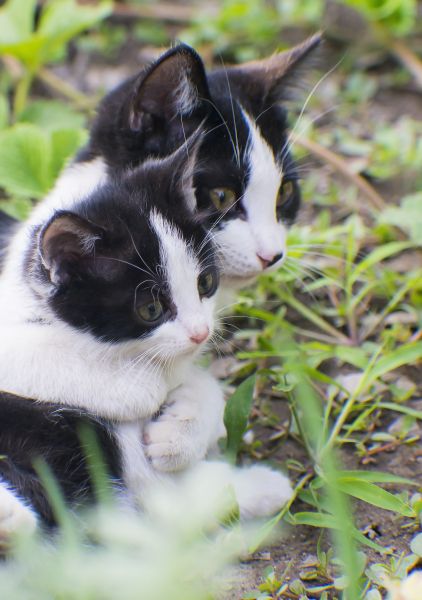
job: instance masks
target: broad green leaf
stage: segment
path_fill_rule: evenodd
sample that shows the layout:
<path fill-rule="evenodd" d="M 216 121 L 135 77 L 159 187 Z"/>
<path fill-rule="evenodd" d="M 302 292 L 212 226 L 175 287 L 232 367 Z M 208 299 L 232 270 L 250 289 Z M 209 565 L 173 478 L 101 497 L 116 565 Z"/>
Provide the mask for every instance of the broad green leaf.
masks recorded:
<path fill-rule="evenodd" d="M 50 172 L 51 148 L 50 141 L 47 134 L 33 125 L 27 124 L 20 124 L 0 132 L 0 186 L 7 190 L 12 195 L 40 198 L 49 190 L 53 182 Z"/>
<path fill-rule="evenodd" d="M 399 227 L 407 233 L 408 233 L 411 240 L 420 244 L 422 239 L 422 192 L 419 192 L 405 197 L 402 201 L 400 207 L 389 207 L 380 214 L 380 223 L 387 223 Z"/>
<path fill-rule="evenodd" d="M 414 517 L 414 512 L 411 507 L 398 497 L 368 481 L 358 480 L 356 478 L 344 477 L 336 479 L 335 484 L 341 491 L 363 501 L 383 509 L 392 511 L 408 517 Z"/>
<path fill-rule="evenodd" d="M 86 139 L 86 135 L 84 131 L 79 129 L 64 129 L 51 132 L 52 156 L 50 171 L 53 182 L 58 176 L 68 160 L 72 157 L 81 146 Z"/>
<path fill-rule="evenodd" d="M 224 422 L 227 432 L 227 440 L 226 453 L 231 460 L 235 462 L 242 440 L 242 438 L 246 430 L 249 416 L 253 401 L 253 395 L 255 383 L 255 375 L 252 375 L 242 382 L 226 403 L 224 415 Z"/>
<path fill-rule="evenodd" d="M 42 128 L 46 131 L 53 131 L 59 129 L 82 129 L 85 122 L 85 117 L 81 114 L 62 102 L 51 100 L 38 100 L 29 104 L 19 116 L 18 121 L 32 123 Z"/>
<path fill-rule="evenodd" d="M 111 10 L 111 3 L 106 0 L 102 1 L 96 6 L 84 6 L 74 0 L 48 0 L 43 5 L 37 30 L 33 31 L 32 26 L 35 15 L 36 0 L 9 0 L 0 16 L 3 16 L 3 23 L 0 19 L 0 30 L 2 34 L 0 38 L 0 52 L 13 55 L 24 63 L 29 70 L 34 72 L 45 63 L 55 61 L 61 58 L 64 54 L 67 42 L 74 36 L 91 27 L 109 14 Z M 11 33 L 3 34 L 9 28 Z M 23 25 L 19 24 L 22 18 Z"/>
<path fill-rule="evenodd" d="M 0 46 L 7 45 L 17 44 L 31 35 L 33 28 L 33 22 L 37 0 L 8 0 L 0 9 Z"/>
<path fill-rule="evenodd" d="M 40 199 L 52 188 L 56 179 L 66 162 L 82 144 L 85 138 L 85 131 L 77 129 L 49 131 L 28 123 L 19 123 L 13 127 L 0 131 L 0 187 L 4 188 L 11 196 Z"/>
<path fill-rule="evenodd" d="M 0 210 L 5 213 L 14 218 L 19 220 L 23 220 L 27 218 L 31 212 L 32 206 L 32 202 L 27 198 L 12 198 L 0 201 Z"/>
<path fill-rule="evenodd" d="M 405 365 L 416 363 L 422 360 L 422 342 L 416 342 L 401 346 L 376 361 L 372 368 L 370 369 L 365 381 L 367 387 L 380 377 L 393 370 Z"/>
<path fill-rule="evenodd" d="M 73 0 L 50 0 L 41 15 L 38 33 L 46 41 L 42 48 L 42 62 L 53 61 L 61 58 L 66 44 L 72 37 L 91 27 L 104 18 L 109 15 L 112 9 L 112 4 L 108 1 L 103 1 L 96 5 L 82 5 Z"/>

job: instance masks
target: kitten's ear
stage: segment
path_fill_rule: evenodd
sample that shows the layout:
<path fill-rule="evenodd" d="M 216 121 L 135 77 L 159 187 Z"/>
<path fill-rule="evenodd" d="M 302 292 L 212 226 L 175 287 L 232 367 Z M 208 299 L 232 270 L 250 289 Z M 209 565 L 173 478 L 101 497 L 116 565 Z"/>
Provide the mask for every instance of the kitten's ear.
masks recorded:
<path fill-rule="evenodd" d="M 322 41 L 322 34 L 318 33 L 307 39 L 302 43 L 286 51 L 271 56 L 265 59 L 254 61 L 227 69 L 229 80 L 241 89 L 243 94 L 247 96 L 259 106 L 270 105 L 288 99 L 291 94 L 291 89 L 298 86 L 304 69 L 308 67 Z"/>
<path fill-rule="evenodd" d="M 188 45 L 180 44 L 167 52 L 154 63 L 146 74 L 142 74 L 135 86 L 129 110 L 129 127 L 134 130 L 141 130 L 144 123 L 148 118 L 153 117 L 168 121 L 180 115 L 188 116 L 199 106 L 201 99 L 210 98 L 204 65 L 198 54 Z"/>
<path fill-rule="evenodd" d="M 104 230 L 96 225 L 71 212 L 64 211 L 56 213 L 52 218 L 42 229 L 39 236 L 39 251 L 43 265 L 48 271 L 51 282 L 55 285 L 66 285 L 74 278 L 92 268 L 95 252 L 96 242 L 102 238 Z"/>
<path fill-rule="evenodd" d="M 159 159 L 153 158 L 148 160 L 139 168 L 143 170 L 150 169 L 154 172 L 161 182 L 167 181 L 170 192 L 169 196 L 172 202 L 179 201 L 176 199 L 181 199 L 185 208 L 191 213 L 195 213 L 197 205 L 193 180 L 198 159 L 198 155 L 200 147 L 205 135 L 202 122 L 176 151 L 169 155 Z"/>

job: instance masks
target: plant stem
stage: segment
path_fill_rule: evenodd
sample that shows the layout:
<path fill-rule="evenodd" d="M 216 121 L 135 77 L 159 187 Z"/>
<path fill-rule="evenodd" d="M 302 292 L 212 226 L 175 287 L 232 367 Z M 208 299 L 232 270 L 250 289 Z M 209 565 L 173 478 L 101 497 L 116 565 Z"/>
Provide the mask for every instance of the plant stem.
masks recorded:
<path fill-rule="evenodd" d="M 311 322 L 337 340 L 338 343 L 342 343 L 350 346 L 350 339 L 346 336 L 337 330 L 325 320 L 303 304 L 295 298 L 281 293 L 280 296 L 282 300 L 288 304 Z"/>
<path fill-rule="evenodd" d="M 33 79 L 34 75 L 32 71 L 26 71 L 22 78 L 21 78 L 16 86 L 13 102 L 13 117 L 15 122 L 19 115 L 24 109 L 26 105 L 29 92 Z"/>
<path fill-rule="evenodd" d="M 326 454 L 326 452 L 331 450 L 343 426 L 347 420 L 353 407 L 356 402 L 359 395 L 364 388 L 367 382 L 368 376 L 380 354 L 383 348 L 381 345 L 372 357 L 361 378 L 356 388 L 345 404 L 333 427 L 329 437 L 322 451 L 322 454 Z"/>
<path fill-rule="evenodd" d="M 57 76 L 51 71 L 45 68 L 41 68 L 37 74 L 38 78 L 55 92 L 69 99 L 78 107 L 84 110 L 90 111 L 95 107 L 97 100 L 96 98 L 91 98 L 81 92 Z"/>
<path fill-rule="evenodd" d="M 413 53 L 401 40 L 391 40 L 389 46 L 394 55 L 398 58 L 403 65 L 413 76 L 418 88 L 422 90 L 422 62 L 415 53 Z"/>
<path fill-rule="evenodd" d="M 339 155 L 310 139 L 303 136 L 296 138 L 296 143 L 321 160 L 329 164 L 342 175 L 357 187 L 377 210 L 383 210 L 385 207 L 385 202 L 378 192 L 361 176 L 351 171 L 346 161 Z"/>

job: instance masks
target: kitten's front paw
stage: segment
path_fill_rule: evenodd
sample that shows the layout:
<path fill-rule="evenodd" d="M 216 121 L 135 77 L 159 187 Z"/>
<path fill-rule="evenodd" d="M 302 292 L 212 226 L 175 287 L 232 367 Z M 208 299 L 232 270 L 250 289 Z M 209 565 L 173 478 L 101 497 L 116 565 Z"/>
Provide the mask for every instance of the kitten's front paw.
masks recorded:
<path fill-rule="evenodd" d="M 32 511 L 24 505 L 6 488 L 0 482 L 0 545 L 8 542 L 11 536 L 20 532 L 28 534 L 32 533 L 36 527 L 36 519 Z"/>
<path fill-rule="evenodd" d="M 246 519 L 266 517 L 269 517 L 277 513 L 288 501 L 291 497 L 293 493 L 289 479 L 284 475 L 265 466 L 257 465 L 236 470 L 234 481 L 234 486 L 239 507 L 241 517 Z"/>
<path fill-rule="evenodd" d="M 166 407 L 158 418 L 146 424 L 144 431 L 145 450 L 155 469 L 159 471 L 171 472 L 182 470 L 204 458 L 207 449 L 203 439 L 201 439 L 198 423 L 197 407 L 188 402 L 179 401 Z"/>

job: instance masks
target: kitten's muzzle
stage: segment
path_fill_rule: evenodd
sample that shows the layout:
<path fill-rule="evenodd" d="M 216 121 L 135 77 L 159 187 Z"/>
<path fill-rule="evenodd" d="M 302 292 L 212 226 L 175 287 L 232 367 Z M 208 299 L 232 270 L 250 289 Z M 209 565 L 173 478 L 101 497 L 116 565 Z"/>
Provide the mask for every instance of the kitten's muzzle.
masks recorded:
<path fill-rule="evenodd" d="M 267 269 L 275 264 L 283 258 L 283 252 L 281 252 L 272 257 L 264 256 L 257 254 L 257 256 L 262 265 L 263 270 Z"/>
<path fill-rule="evenodd" d="M 199 345 L 203 342 L 209 337 L 210 331 L 208 326 L 205 326 L 200 328 L 196 329 L 190 333 L 189 337 L 190 341 L 194 343 Z"/>

